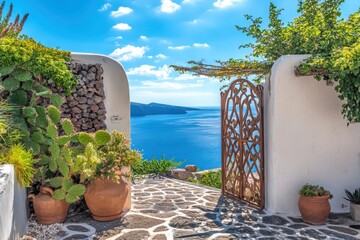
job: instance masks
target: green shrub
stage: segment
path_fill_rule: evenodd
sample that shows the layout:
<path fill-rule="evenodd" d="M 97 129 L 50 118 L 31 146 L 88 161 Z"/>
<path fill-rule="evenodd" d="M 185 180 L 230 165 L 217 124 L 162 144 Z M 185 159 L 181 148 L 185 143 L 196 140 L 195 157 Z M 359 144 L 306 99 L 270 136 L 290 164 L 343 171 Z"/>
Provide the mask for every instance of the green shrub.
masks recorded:
<path fill-rule="evenodd" d="M 332 196 L 330 192 L 322 187 L 323 186 L 315 185 L 305 184 L 299 191 L 299 193 L 301 196 L 308 197 L 323 196 L 330 195 L 330 198 L 332 198 Z"/>
<path fill-rule="evenodd" d="M 32 180 L 34 174 L 33 161 L 33 157 L 30 151 L 26 150 L 23 145 L 20 144 L 16 144 L 11 146 L 9 151 L 7 152 L 2 160 L 0 160 L 0 163 L 5 164 L 12 164 L 14 167 L 16 174 L 17 177 L 20 184 L 25 187 L 29 187 Z"/>
<path fill-rule="evenodd" d="M 172 169 L 176 168 L 182 165 L 184 163 L 182 162 L 177 162 L 172 159 L 170 159 L 166 160 L 163 156 L 162 159 L 158 160 L 154 158 L 151 160 L 144 160 L 142 161 L 138 164 L 133 166 L 132 168 L 132 172 L 134 176 L 140 176 L 148 174 L 164 174 L 168 171 Z"/>
<path fill-rule="evenodd" d="M 212 171 L 206 172 L 201 176 L 200 180 L 199 180 L 192 178 L 188 179 L 189 182 L 191 182 L 208 186 L 221 189 L 222 185 L 222 172 L 220 169 L 219 171 L 213 172 Z"/>

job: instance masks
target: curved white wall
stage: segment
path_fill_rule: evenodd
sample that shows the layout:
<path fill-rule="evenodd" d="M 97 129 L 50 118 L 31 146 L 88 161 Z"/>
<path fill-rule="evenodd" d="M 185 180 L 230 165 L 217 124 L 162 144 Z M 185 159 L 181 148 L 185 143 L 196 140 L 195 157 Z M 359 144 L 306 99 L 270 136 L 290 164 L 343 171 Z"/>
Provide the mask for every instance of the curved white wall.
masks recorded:
<path fill-rule="evenodd" d="M 107 112 L 106 115 L 107 118 L 105 122 L 107 126 L 107 130 L 116 130 L 124 133 L 129 140 L 130 138 L 130 101 L 128 80 L 124 69 L 119 62 L 109 57 L 104 55 L 81 53 L 72 53 L 73 60 L 80 63 L 91 64 L 101 64 L 104 71 L 103 77 L 105 96 L 104 104 Z M 125 208 L 130 210 L 131 204 L 131 192 L 129 192 Z"/>
<path fill-rule="evenodd" d="M 322 185 L 333 193 L 334 197 L 330 202 L 333 212 L 347 212 L 349 208 L 349 203 L 343 199 L 345 188 L 353 190 L 360 186 L 360 123 L 348 125 L 341 115 L 341 103 L 333 87 L 326 85 L 325 81 L 318 82 L 312 77 L 295 77 L 293 68 L 300 63 L 306 56 L 292 55 L 280 57 L 273 66 L 270 79 L 266 82 L 264 98 L 265 104 L 265 158 L 266 164 L 265 168 L 266 196 L 266 207 L 270 212 L 292 214 L 299 214 L 297 205 L 298 197 L 298 190 L 306 183 Z"/>

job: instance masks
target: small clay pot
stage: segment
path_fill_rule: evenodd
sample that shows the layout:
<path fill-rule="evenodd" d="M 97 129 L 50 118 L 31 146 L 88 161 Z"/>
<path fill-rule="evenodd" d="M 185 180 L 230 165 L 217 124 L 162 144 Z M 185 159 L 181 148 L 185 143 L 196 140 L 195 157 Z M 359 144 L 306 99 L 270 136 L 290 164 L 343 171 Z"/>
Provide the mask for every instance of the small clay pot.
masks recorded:
<path fill-rule="evenodd" d="M 115 183 L 112 181 L 99 179 L 95 179 L 92 183 L 88 185 L 85 195 L 84 195 L 86 203 L 94 219 L 98 221 L 111 221 L 120 218 L 129 192 L 129 184 L 122 180 L 121 180 L 120 184 Z"/>
<path fill-rule="evenodd" d="M 327 220 L 330 214 L 330 210 L 331 208 L 329 203 L 330 195 L 329 195 L 324 196 L 308 197 L 300 196 L 298 203 L 299 209 L 300 210 L 303 221 L 306 222 L 316 225 L 321 225 L 326 224 L 326 220 Z"/>
<path fill-rule="evenodd" d="M 63 222 L 66 218 L 68 213 L 69 204 L 64 200 L 56 200 L 52 198 L 53 192 L 52 188 L 45 187 L 41 187 L 39 195 L 30 194 L 28 197 L 29 200 L 34 202 L 33 203 L 37 222 L 41 224 L 50 224 L 59 223 Z"/>
<path fill-rule="evenodd" d="M 360 221 L 360 204 L 358 204 L 350 203 L 350 216 L 351 216 L 353 220 L 358 221 Z"/>

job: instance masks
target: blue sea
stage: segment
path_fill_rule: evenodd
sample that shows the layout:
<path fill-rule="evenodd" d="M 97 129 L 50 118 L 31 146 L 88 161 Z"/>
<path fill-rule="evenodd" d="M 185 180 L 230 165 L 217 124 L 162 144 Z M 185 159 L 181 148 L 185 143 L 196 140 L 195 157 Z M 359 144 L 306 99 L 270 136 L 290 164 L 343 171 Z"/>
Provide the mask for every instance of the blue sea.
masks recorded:
<path fill-rule="evenodd" d="M 132 148 L 141 150 L 145 159 L 153 159 L 151 158 L 161 159 L 164 155 L 166 159 L 174 158 L 175 161 L 185 161 L 183 165 L 195 164 L 202 170 L 217 168 L 221 168 L 221 135 L 220 108 L 210 107 L 206 107 L 199 110 L 190 111 L 186 114 L 172 115 L 153 115 L 142 117 L 131 117 L 131 132 Z"/>

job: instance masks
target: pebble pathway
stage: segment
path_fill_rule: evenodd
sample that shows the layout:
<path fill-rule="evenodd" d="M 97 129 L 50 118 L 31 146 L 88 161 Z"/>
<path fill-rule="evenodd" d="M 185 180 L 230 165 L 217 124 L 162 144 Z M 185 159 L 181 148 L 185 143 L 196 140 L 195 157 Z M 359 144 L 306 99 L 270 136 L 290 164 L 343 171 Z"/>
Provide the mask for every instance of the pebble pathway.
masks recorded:
<path fill-rule="evenodd" d="M 303 222 L 301 218 L 281 215 L 271 215 L 241 203 L 229 197 L 221 196 L 220 190 L 173 179 L 158 177 L 138 180 L 132 186 L 132 210 L 119 220 L 105 223 L 100 223 L 92 220 L 89 214 L 70 217 L 64 226 L 71 231 L 71 237 L 63 230 L 61 239 L 86 239 L 133 240 L 210 239 L 224 240 L 229 239 L 261 239 L 265 240 L 280 239 L 338 239 L 353 240 L 360 239 L 360 222 L 353 222 L 348 215 L 332 215 L 325 226 L 314 226 Z M 82 232 L 97 230 L 92 237 L 85 236 L 81 237 L 81 230 L 76 234 L 76 227 L 88 228 Z M 78 222 L 85 222 L 81 227 Z"/>

